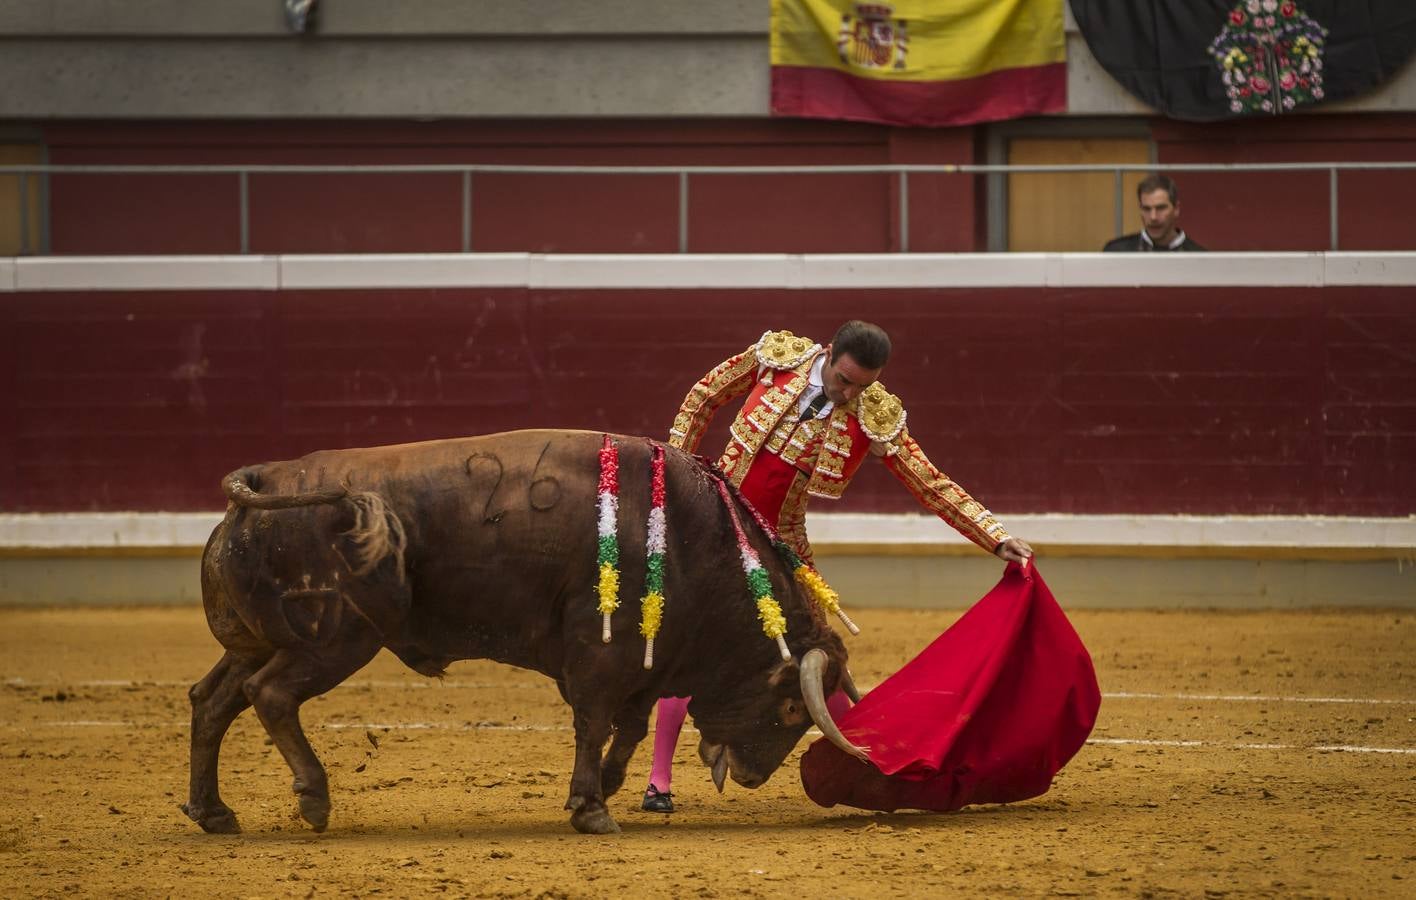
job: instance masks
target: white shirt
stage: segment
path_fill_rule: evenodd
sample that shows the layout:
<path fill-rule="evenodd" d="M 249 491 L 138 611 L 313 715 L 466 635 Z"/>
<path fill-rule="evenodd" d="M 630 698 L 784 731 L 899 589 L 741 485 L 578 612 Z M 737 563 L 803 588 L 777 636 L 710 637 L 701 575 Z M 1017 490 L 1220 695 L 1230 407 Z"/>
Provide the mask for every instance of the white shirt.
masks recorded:
<path fill-rule="evenodd" d="M 817 356 L 808 373 L 808 387 L 804 390 L 799 398 L 797 412 L 798 418 L 803 415 L 813 399 L 820 393 L 824 392 L 824 384 L 823 371 L 827 353 L 823 352 Z M 828 399 L 815 416 L 819 419 L 829 416 L 834 406 L 833 402 Z"/>
<path fill-rule="evenodd" d="M 1185 242 L 1186 238 L 1185 233 L 1181 230 L 1177 230 L 1176 234 L 1167 245 L 1167 249 L 1173 251 Z M 1143 228 L 1140 234 L 1143 242 L 1151 247 L 1155 246 L 1154 242 Z"/>

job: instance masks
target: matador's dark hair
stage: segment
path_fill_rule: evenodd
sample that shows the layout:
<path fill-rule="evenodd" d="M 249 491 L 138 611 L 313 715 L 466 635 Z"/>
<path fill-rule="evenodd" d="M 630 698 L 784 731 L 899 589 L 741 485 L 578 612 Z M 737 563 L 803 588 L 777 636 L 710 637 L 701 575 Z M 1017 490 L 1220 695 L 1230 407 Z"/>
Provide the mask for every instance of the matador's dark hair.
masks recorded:
<path fill-rule="evenodd" d="M 867 369 L 882 369 L 888 361 L 891 350 L 891 342 L 886 332 L 877 325 L 858 320 L 851 320 L 842 325 L 831 340 L 833 360 L 842 353 L 850 355 L 856 363 Z"/>

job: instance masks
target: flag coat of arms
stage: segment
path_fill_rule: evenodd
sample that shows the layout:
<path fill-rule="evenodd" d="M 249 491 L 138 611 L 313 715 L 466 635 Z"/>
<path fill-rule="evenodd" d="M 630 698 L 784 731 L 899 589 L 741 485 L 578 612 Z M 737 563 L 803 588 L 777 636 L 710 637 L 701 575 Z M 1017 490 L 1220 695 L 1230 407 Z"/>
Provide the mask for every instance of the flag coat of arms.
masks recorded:
<path fill-rule="evenodd" d="M 902 0 L 893 3 L 844 0 L 773 0 L 771 35 L 772 111 L 774 115 L 855 120 L 897 125 L 934 126 L 958 125 L 1063 111 L 1066 105 L 1066 71 L 1062 0 Z"/>

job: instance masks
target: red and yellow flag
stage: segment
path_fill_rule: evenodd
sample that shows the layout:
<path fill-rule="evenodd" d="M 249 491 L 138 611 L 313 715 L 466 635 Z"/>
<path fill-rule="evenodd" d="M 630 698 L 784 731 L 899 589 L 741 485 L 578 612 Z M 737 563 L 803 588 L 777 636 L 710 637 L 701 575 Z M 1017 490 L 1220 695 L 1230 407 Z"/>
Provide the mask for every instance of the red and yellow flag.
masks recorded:
<path fill-rule="evenodd" d="M 1066 75 L 1062 0 L 898 0 L 892 3 L 843 0 L 772 0 L 771 69 L 773 115 L 844 119 L 916 126 L 956 125 L 1062 111 L 1066 104 Z"/>

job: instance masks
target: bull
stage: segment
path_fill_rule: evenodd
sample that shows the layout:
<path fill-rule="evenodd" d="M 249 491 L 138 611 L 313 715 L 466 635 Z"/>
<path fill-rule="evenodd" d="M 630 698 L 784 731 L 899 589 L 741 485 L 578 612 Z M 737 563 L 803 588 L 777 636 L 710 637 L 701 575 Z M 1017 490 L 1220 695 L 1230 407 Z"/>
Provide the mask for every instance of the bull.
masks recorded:
<path fill-rule="evenodd" d="M 424 676 L 439 676 L 456 659 L 491 659 L 552 677 L 572 712 L 576 751 L 566 807 L 573 827 L 584 834 L 619 831 L 605 801 L 622 786 L 633 751 L 647 732 L 649 711 L 660 696 L 693 696 L 690 711 L 701 734 L 699 753 L 721 791 L 725 775 L 748 789 L 763 785 L 814 721 L 833 742 L 855 752 L 831 720 L 823 697 L 848 683 L 845 647 L 749 517 L 736 513 L 767 572 L 787 624 L 788 661 L 762 632 L 744 577 L 729 502 L 747 510 L 741 496 L 720 491 L 716 472 L 696 458 L 665 447 L 665 495 L 669 545 L 664 574 L 666 604 L 652 668 L 645 669 L 637 602 L 628 602 L 612 617 L 606 642 L 597 601 L 597 493 L 601 434 L 543 429 L 394 446 L 314 452 L 300 459 L 241 468 L 222 479 L 229 507 L 203 550 L 201 584 L 207 623 L 226 653 L 191 690 L 190 795 L 182 810 L 207 832 L 237 833 L 238 819 L 218 794 L 220 744 L 233 720 L 250 705 L 292 771 L 301 815 L 315 831 L 325 830 L 331 812 L 327 775 L 301 728 L 300 704 L 337 686 L 385 648 Z M 633 598 L 644 569 L 652 445 L 646 438 L 618 437 L 622 599 Z"/>

